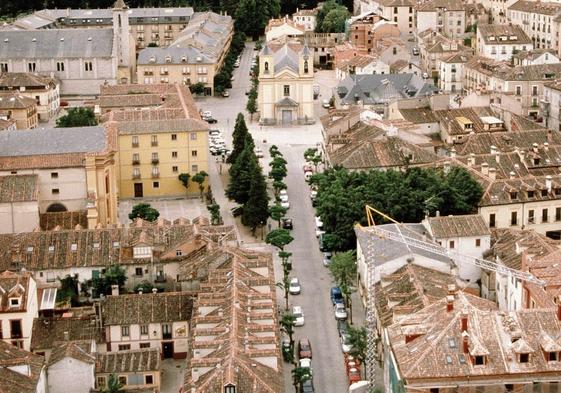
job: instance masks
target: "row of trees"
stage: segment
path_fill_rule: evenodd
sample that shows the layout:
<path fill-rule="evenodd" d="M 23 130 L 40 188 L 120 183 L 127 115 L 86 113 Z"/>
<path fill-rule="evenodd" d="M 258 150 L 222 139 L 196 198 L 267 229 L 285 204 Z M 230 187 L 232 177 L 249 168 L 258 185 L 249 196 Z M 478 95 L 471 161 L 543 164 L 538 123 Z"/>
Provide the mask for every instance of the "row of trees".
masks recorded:
<path fill-rule="evenodd" d="M 241 218 L 242 224 L 250 228 L 254 235 L 257 227 L 266 225 L 268 215 L 268 202 L 267 187 L 266 182 L 254 150 L 255 146 L 253 139 L 247 128 L 243 114 L 239 113 L 237 117 L 233 133 L 233 147 L 232 152 L 226 161 L 231 164 L 229 171 L 230 182 L 226 190 L 226 196 L 240 205 Z"/>
<path fill-rule="evenodd" d="M 232 87 L 231 80 L 235 62 L 242 51 L 244 49 L 246 37 L 244 33 L 237 31 L 234 35 L 227 55 L 224 61 L 224 63 L 219 73 L 214 78 L 215 93 L 220 94 L 225 90 Z"/>
<path fill-rule="evenodd" d="M 247 105 L 246 106 L 247 112 L 251 115 L 250 119 L 253 120 L 253 116 L 257 111 L 258 84 L 259 84 L 258 78 L 259 74 L 259 55 L 256 58 L 256 65 L 252 67 L 251 72 L 251 78 L 252 86 L 249 92 Z M 259 41 L 256 45 L 260 46 Z"/>
<path fill-rule="evenodd" d="M 322 219 L 326 233 L 323 237 L 326 247 L 332 250 L 349 250 L 355 248 L 356 240 L 352 225 L 358 222 L 366 224 L 364 209 L 367 204 L 374 207 L 400 222 L 419 222 L 427 215 L 440 211 L 443 215 L 471 213 L 475 211 L 483 191 L 478 182 L 463 168 L 456 167 L 449 170 L 412 168 L 401 171 L 392 170 L 384 171 L 373 170 L 361 172 L 352 172 L 340 166 L 312 176 L 310 182 L 318 188 L 317 203 L 317 211 Z M 381 218 L 381 222 L 386 222 Z"/>

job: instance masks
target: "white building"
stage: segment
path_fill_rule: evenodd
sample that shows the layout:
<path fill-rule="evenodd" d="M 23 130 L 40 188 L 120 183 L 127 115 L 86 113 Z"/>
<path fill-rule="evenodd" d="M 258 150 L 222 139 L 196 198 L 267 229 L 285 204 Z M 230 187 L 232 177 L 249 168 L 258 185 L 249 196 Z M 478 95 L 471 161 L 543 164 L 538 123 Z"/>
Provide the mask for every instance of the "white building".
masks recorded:
<path fill-rule="evenodd" d="M 358 55 L 346 60 L 341 61 L 336 67 L 336 77 L 340 80 L 345 79 L 350 74 L 390 74 L 390 66 L 377 57 L 369 55 Z"/>
<path fill-rule="evenodd" d="M 513 56 L 514 66 L 544 65 L 547 64 L 556 64 L 561 62 L 559 57 L 557 55 L 557 51 L 553 49 L 535 49 L 531 51 L 522 51 L 517 53 Z"/>
<path fill-rule="evenodd" d="M 549 83 L 544 84 L 544 93 L 543 98 L 540 103 L 542 107 L 545 124 L 551 130 L 561 131 L 561 83 L 558 81 L 554 81 Z"/>
<path fill-rule="evenodd" d="M 556 1 L 548 2 L 522 0 L 518 0 L 512 4 L 512 0 L 508 2 L 507 19 L 513 24 L 521 27 L 530 38 L 535 48 L 544 49 L 553 49 L 558 52 L 559 46 L 559 23 L 558 16 L 561 11 L 561 3 Z"/>
<path fill-rule="evenodd" d="M 304 27 L 305 31 L 315 31 L 316 26 L 317 12 L 316 8 L 312 10 L 308 9 L 298 9 L 292 16 L 293 21 L 297 24 Z"/>
<path fill-rule="evenodd" d="M 38 317 L 38 309 L 37 288 L 36 283 L 31 274 L 27 272 L 23 273 L 15 273 L 8 271 L 4 271 L 0 276 L 0 326 L 3 340 L 8 343 L 29 351 L 31 342 L 31 336 L 34 318 Z"/>
<path fill-rule="evenodd" d="M 430 0 L 417 5 L 416 32 L 417 35 L 423 31 L 431 29 L 443 35 L 448 38 L 454 39 L 461 38 L 465 35 L 466 25 L 466 14 L 465 3 L 459 0 Z"/>
<path fill-rule="evenodd" d="M 194 300 L 192 293 L 184 292 L 166 292 L 162 293 L 155 293 L 108 296 L 103 304 L 103 320 L 106 332 L 107 352 L 135 350 L 149 348 L 161 349 L 163 358 L 185 358 L 187 354 L 189 341 L 189 324 Z"/>
<path fill-rule="evenodd" d="M 463 89 L 464 69 L 463 71 L 464 65 L 469 59 L 471 55 L 460 52 L 441 59 L 439 65 L 439 87 L 443 92 L 458 93 L 462 93 Z"/>
<path fill-rule="evenodd" d="M 472 215 L 448 216 L 429 217 L 424 220 L 423 224 L 432 238 L 441 245 L 451 251 L 478 258 L 483 258 L 485 252 L 490 249 L 490 243 L 491 235 L 490 231 L 482 217 L 478 214 Z M 471 264 L 459 264 L 459 276 L 474 283 L 481 277 L 481 269 Z"/>
<path fill-rule="evenodd" d="M 516 25 L 478 25 L 476 41 L 476 51 L 478 55 L 484 56 L 498 61 L 505 60 L 510 60 L 513 55 L 518 51 L 529 50 L 533 50 L 533 45 L 531 40 L 521 27 Z"/>
<path fill-rule="evenodd" d="M 375 11 L 385 19 L 389 21 L 397 23 L 397 26 L 402 33 L 408 35 L 413 35 L 415 30 L 414 23 L 416 15 L 415 5 L 417 4 L 412 0 L 366 0 L 361 2 L 361 13 L 372 11 Z"/>
<path fill-rule="evenodd" d="M 269 42 L 278 38 L 284 37 L 291 38 L 301 36 L 303 36 L 306 30 L 304 27 L 287 18 L 283 18 L 281 19 L 271 19 L 265 29 L 266 42 Z"/>
<path fill-rule="evenodd" d="M 58 342 L 51 353 L 48 361 L 47 370 L 48 393 L 65 393 L 69 392 L 78 393 L 90 393 L 95 387 L 96 343 L 92 340 L 90 341 L 80 341 Z"/>
<path fill-rule="evenodd" d="M 44 357 L 19 348 L 0 340 L 0 391 L 5 392 L 30 393 L 47 393 L 47 382 Z"/>
<path fill-rule="evenodd" d="M 40 221 L 38 199 L 38 175 L 10 175 L 8 176 L 0 176 L 0 233 L 10 233 L 31 232 L 39 227 Z"/>

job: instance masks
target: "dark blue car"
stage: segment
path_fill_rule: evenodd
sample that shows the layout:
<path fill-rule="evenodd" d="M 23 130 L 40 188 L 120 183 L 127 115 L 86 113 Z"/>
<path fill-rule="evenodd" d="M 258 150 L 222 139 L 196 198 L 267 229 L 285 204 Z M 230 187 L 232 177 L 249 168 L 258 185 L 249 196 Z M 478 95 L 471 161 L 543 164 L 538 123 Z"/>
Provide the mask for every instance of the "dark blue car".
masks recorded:
<path fill-rule="evenodd" d="M 331 299 L 333 305 L 340 303 L 344 303 L 344 301 L 342 293 L 340 288 L 338 287 L 332 287 L 330 291 L 330 295 Z"/>

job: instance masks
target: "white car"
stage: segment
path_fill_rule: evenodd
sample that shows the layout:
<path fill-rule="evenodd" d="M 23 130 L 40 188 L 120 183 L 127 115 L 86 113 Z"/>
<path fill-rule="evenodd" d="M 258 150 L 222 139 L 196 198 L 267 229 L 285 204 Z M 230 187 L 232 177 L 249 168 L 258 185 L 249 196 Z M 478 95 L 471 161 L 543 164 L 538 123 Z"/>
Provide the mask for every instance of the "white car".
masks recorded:
<path fill-rule="evenodd" d="M 308 181 L 311 177 L 313 174 L 313 172 L 311 171 L 307 171 L 303 174 L 305 175 L 305 180 Z"/>
<path fill-rule="evenodd" d="M 294 322 L 294 326 L 304 326 L 305 321 L 304 318 L 304 314 L 301 306 L 293 306 L 292 313 L 292 314 L 295 318 Z"/>
<path fill-rule="evenodd" d="M 322 107 L 327 109 L 330 108 L 330 100 L 328 99 L 324 99 L 322 102 Z"/>
<path fill-rule="evenodd" d="M 317 195 L 317 191 L 315 190 L 311 190 L 310 193 L 310 197 L 312 201 L 316 199 Z"/>
<path fill-rule="evenodd" d="M 318 238 L 322 235 L 326 233 L 326 232 L 318 228 L 317 227 L 315 232 L 316 234 L 316 238 Z"/>
<path fill-rule="evenodd" d="M 256 157 L 258 158 L 262 158 L 264 157 L 263 152 L 261 149 L 262 148 L 256 147 L 254 152 L 255 152 Z"/>
<path fill-rule="evenodd" d="M 347 314 L 346 307 L 341 303 L 336 303 L 334 307 L 334 311 L 335 317 L 337 320 L 342 320 L 347 319 Z"/>
<path fill-rule="evenodd" d="M 299 367 L 302 368 L 307 369 L 311 377 L 312 373 L 311 358 L 303 358 L 299 360 Z"/>
<path fill-rule="evenodd" d="M 202 117 L 204 117 L 208 118 L 212 117 L 212 112 L 210 111 L 203 111 L 202 113 Z"/>
<path fill-rule="evenodd" d="M 281 204 L 280 202 L 281 207 L 286 208 L 284 209 L 289 209 L 290 207 L 290 202 L 288 200 L 284 201 L 281 200 Z"/>
<path fill-rule="evenodd" d="M 315 216 L 315 222 L 316 228 L 320 229 L 323 228 L 323 223 L 320 216 Z"/>
<path fill-rule="evenodd" d="M 279 195 L 281 198 L 286 197 L 287 200 L 288 198 L 287 190 L 286 189 L 282 189 L 281 191 L 280 189 Z"/>
<path fill-rule="evenodd" d="M 349 337 L 348 334 L 344 333 L 345 334 L 342 334 L 340 338 L 341 340 L 341 344 L 342 350 L 344 353 L 348 353 L 351 349 L 352 347 L 349 341 Z"/>
<path fill-rule="evenodd" d="M 295 277 L 290 280 L 289 289 L 289 293 L 292 295 L 297 295 L 301 293 L 301 286 L 299 281 L 298 278 Z"/>

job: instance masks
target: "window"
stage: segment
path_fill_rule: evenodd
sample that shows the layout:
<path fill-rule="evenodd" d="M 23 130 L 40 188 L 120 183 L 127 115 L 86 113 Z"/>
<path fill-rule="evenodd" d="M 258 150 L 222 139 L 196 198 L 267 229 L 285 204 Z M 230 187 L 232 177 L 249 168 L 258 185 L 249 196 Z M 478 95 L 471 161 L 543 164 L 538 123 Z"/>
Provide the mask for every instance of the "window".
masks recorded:
<path fill-rule="evenodd" d="M 133 250 L 133 257 L 135 258 L 139 258 L 150 257 L 151 255 L 151 247 L 134 247 Z"/>
<path fill-rule="evenodd" d="M 171 325 L 169 324 L 162 324 L 162 334 L 163 339 L 168 339 L 172 338 Z"/>
<path fill-rule="evenodd" d="M 140 170 L 139 168 L 133 168 L 133 172 L 132 177 L 136 179 L 140 179 L 141 175 Z"/>
<path fill-rule="evenodd" d="M 2 324 L 0 324 L 0 339 L 3 339 Z"/>
<path fill-rule="evenodd" d="M 177 139 L 177 134 L 171 134 L 171 139 L 172 141 L 176 141 Z"/>
<path fill-rule="evenodd" d="M 542 191 L 541 189 L 541 196 L 543 197 L 547 197 L 548 195 L 548 191 L 547 189 L 543 189 Z"/>
<path fill-rule="evenodd" d="M 28 63 L 28 71 L 31 72 L 35 72 L 36 70 L 36 64 L 35 62 L 32 62 Z"/>
<path fill-rule="evenodd" d="M 128 337 L 129 335 L 129 326 L 121 326 L 121 336 L 124 337 Z"/>
<path fill-rule="evenodd" d="M 139 140 L 138 136 L 132 136 L 132 147 L 138 147 L 139 145 Z"/>
<path fill-rule="evenodd" d="M 193 173 L 197 173 L 198 171 L 198 166 L 197 164 L 193 164 L 191 168 L 191 169 Z"/>
<path fill-rule="evenodd" d="M 159 183 L 158 181 L 154 181 L 153 184 L 153 188 L 159 188 Z"/>
<path fill-rule="evenodd" d="M 104 376 L 98 376 L 96 379 L 96 387 L 97 389 L 104 388 L 106 385 L 106 377 Z"/>
<path fill-rule="evenodd" d="M 58 172 L 51 172 L 51 178 L 54 179 L 58 178 Z"/>
<path fill-rule="evenodd" d="M 304 60 L 304 73 L 308 73 L 309 71 L 309 67 L 307 59 L 305 62 Z"/>
<path fill-rule="evenodd" d="M 155 167 L 152 167 L 152 177 L 158 177 L 159 175 L 159 168 L 157 166 L 153 166 Z"/>
<path fill-rule="evenodd" d="M 517 199 L 517 191 L 511 191 L 510 194 L 510 198 L 513 200 Z"/>
<path fill-rule="evenodd" d="M 150 348 L 150 343 L 140 343 L 139 345 L 140 349 Z"/>
<path fill-rule="evenodd" d="M 126 385 L 127 381 L 127 380 L 126 376 L 119 376 L 118 378 L 119 384 L 123 385 L 124 386 Z M 131 346 L 129 345 L 128 345 L 129 347 Z"/>
<path fill-rule="evenodd" d="M 135 275 L 138 276 L 143 276 L 143 268 L 141 267 L 136 267 L 135 270 Z"/>
<path fill-rule="evenodd" d="M 395 47 L 394 46 L 392 51 L 394 56 L 395 55 L 397 54 L 397 48 Z"/>
<path fill-rule="evenodd" d="M 153 375 L 145 375 L 145 383 L 146 385 L 150 385 L 154 383 L 153 380 Z"/>
<path fill-rule="evenodd" d="M 518 96 L 522 95 L 521 94 L 521 86 L 516 86 L 516 93 L 514 93 Z"/>
<path fill-rule="evenodd" d="M 493 228 L 496 226 L 496 215 L 497 214 L 493 213 L 489 215 L 489 225 L 492 229 Z"/>
<path fill-rule="evenodd" d="M 527 190 L 527 194 L 528 198 L 533 198 L 534 196 L 534 191 L 529 190 L 528 192 Z"/>
<path fill-rule="evenodd" d="M 557 221 L 561 221 L 561 207 L 557 207 L 556 210 L 555 220 Z"/>
<path fill-rule="evenodd" d="M 191 153 L 192 157 L 197 157 L 197 150 L 192 150 Z"/>
<path fill-rule="evenodd" d="M 93 71 L 93 63 L 91 62 L 86 62 L 84 63 L 85 67 L 85 71 L 91 71 L 89 72 Z"/>
<path fill-rule="evenodd" d="M 439 393 L 439 388 L 430 388 L 430 393 Z"/>
<path fill-rule="evenodd" d="M 64 62 L 57 62 L 57 71 L 60 72 L 64 71 Z"/>
<path fill-rule="evenodd" d="M 521 353 L 519 359 L 520 359 L 520 363 L 528 363 L 529 361 L 529 354 L 527 353 Z"/>
<path fill-rule="evenodd" d="M 10 307 L 12 308 L 19 307 L 20 305 L 20 298 L 10 298 Z"/>
<path fill-rule="evenodd" d="M 284 85 L 283 88 L 284 92 L 284 96 L 290 96 L 290 86 L 288 85 Z"/>
<path fill-rule="evenodd" d="M 268 62 L 264 62 L 264 72 L 265 74 L 269 73 L 269 64 Z"/>
<path fill-rule="evenodd" d="M 481 239 L 475 239 L 475 247 L 480 247 L 481 245 Z"/>
<path fill-rule="evenodd" d="M 236 387 L 234 385 L 230 384 L 229 384 L 224 387 L 224 393 L 236 393 Z"/>
<path fill-rule="evenodd" d="M 139 153 L 133 153 L 133 157 L 132 158 L 133 164 L 139 164 L 140 162 L 140 160 Z"/>
<path fill-rule="evenodd" d="M 57 188 L 53 189 L 52 190 L 52 194 L 54 195 L 58 195 L 60 194 L 60 190 Z"/>
<path fill-rule="evenodd" d="M 0 72 L 8 72 L 8 63 L 0 63 Z"/>
<path fill-rule="evenodd" d="M 157 164 L 159 161 L 158 153 L 157 152 L 153 152 L 151 156 L 151 159 L 152 163 Z"/>
<path fill-rule="evenodd" d="M 191 133 L 190 134 L 190 140 L 197 140 L 197 133 L 193 132 Z"/>
<path fill-rule="evenodd" d="M 475 365 L 483 365 L 485 364 L 485 360 L 484 356 L 475 356 L 474 359 Z"/>
<path fill-rule="evenodd" d="M 151 145 L 154 146 L 158 146 L 158 144 L 157 135 L 152 135 L 151 138 Z"/>
<path fill-rule="evenodd" d="M 394 7 L 394 14 L 398 13 L 398 7 Z"/>
<path fill-rule="evenodd" d="M 532 86 L 532 95 L 538 95 L 538 86 Z"/>
<path fill-rule="evenodd" d="M 455 247 L 455 241 L 451 240 L 449 242 L 449 248 L 454 249 Z"/>
<path fill-rule="evenodd" d="M 172 172 L 177 173 L 178 171 L 178 166 L 172 166 Z"/>
<path fill-rule="evenodd" d="M 173 151 L 171 155 L 172 155 L 172 158 L 176 158 L 178 157 L 178 153 L 177 151 Z"/>
<path fill-rule="evenodd" d="M 517 212 L 515 211 L 516 212 L 511 212 L 511 226 L 516 226 L 517 224 Z"/>
<path fill-rule="evenodd" d="M 548 221 L 548 210 L 547 208 L 542 210 L 542 221 L 543 223 L 547 223 Z"/>
<path fill-rule="evenodd" d="M 130 344 L 121 344 L 119 345 L 118 346 L 118 351 L 123 351 L 130 350 L 131 348 Z"/>
<path fill-rule="evenodd" d="M 182 250 L 176 250 L 176 256 L 182 256 Z"/>
<path fill-rule="evenodd" d="M 557 352 L 548 352 L 547 355 L 547 360 L 550 361 L 557 361 L 558 355 L 557 357 Z"/>
<path fill-rule="evenodd" d="M 528 212 L 528 223 L 534 223 L 535 221 L 535 217 L 533 208 L 532 210 L 531 208 Z"/>
<path fill-rule="evenodd" d="M 149 326 L 146 324 L 140 326 L 140 334 L 143 335 L 148 335 L 149 333 Z"/>

